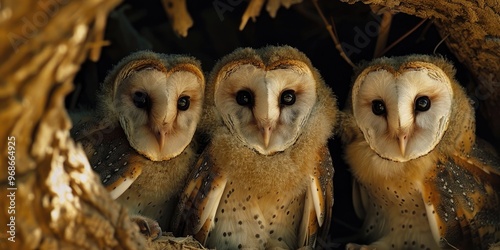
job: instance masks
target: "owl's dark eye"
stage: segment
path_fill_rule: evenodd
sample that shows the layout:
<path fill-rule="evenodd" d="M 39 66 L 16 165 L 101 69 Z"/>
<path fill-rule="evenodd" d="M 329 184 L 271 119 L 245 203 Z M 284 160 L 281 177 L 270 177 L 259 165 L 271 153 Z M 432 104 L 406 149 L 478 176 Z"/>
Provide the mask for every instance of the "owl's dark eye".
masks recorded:
<path fill-rule="evenodd" d="M 285 90 L 281 95 L 280 99 L 280 103 L 284 105 L 292 105 L 294 104 L 296 100 L 295 91 L 293 90 Z"/>
<path fill-rule="evenodd" d="M 183 96 L 179 98 L 177 102 L 177 106 L 178 110 L 185 111 L 189 108 L 190 104 L 190 97 L 188 96 Z"/>
<path fill-rule="evenodd" d="M 431 102 L 428 96 L 422 96 L 418 98 L 417 98 L 415 102 L 415 110 L 424 112 L 425 111 L 429 110 L 431 106 Z"/>
<path fill-rule="evenodd" d="M 251 106 L 253 103 L 253 99 L 252 95 L 249 91 L 245 90 L 241 90 L 237 92 L 236 96 L 236 100 L 239 105 L 244 106 Z"/>
<path fill-rule="evenodd" d="M 137 91 L 135 92 L 134 92 L 132 97 L 134 105 L 138 108 L 141 109 L 148 109 L 151 105 L 151 100 L 147 93 L 141 91 Z"/>
<path fill-rule="evenodd" d="M 372 103 L 372 112 L 376 115 L 378 116 L 383 115 L 386 113 L 386 108 L 384 102 L 381 100 L 373 100 Z"/>

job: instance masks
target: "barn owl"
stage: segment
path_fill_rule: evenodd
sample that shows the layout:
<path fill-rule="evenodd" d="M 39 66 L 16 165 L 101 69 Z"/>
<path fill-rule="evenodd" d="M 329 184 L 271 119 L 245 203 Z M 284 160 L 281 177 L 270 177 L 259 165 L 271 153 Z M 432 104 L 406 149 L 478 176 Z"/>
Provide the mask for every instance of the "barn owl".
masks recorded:
<path fill-rule="evenodd" d="M 328 233 L 333 203 L 333 167 L 327 144 L 336 124 L 337 112 L 336 99 L 307 57 L 296 49 L 288 46 L 270 46 L 259 49 L 241 48 L 222 58 L 214 68 L 207 86 L 206 109 L 202 121 L 204 130 L 210 137 L 210 142 L 193 169 L 181 198 L 173 224 L 174 232 L 183 235 L 192 235 L 207 247 L 221 249 L 270 249 L 274 248 L 295 249 L 304 246 L 314 246 L 317 239 Z"/>
<path fill-rule="evenodd" d="M 161 229 L 165 230 L 170 223 L 171 215 L 190 170 L 197 158 L 196 145 L 192 140 L 202 113 L 205 80 L 199 62 L 193 58 L 185 56 L 160 54 L 148 51 L 140 51 L 132 54 L 122 60 L 109 74 L 104 81 L 100 95 L 98 109 L 84 117 L 90 117 L 76 125 L 72 130 L 73 138 L 82 144 L 92 167 L 100 175 L 102 182 L 107 188 L 114 199 L 125 205 L 143 232 L 154 238 L 161 233 Z"/>
<path fill-rule="evenodd" d="M 366 246 L 348 244 L 346 249 L 436 249 L 440 248 L 463 249 L 487 249 L 490 244 L 500 240 L 500 214 L 498 208 L 500 204 L 500 160 L 494 155 L 490 154 L 483 144 L 475 139 L 475 121 L 473 108 L 464 90 L 454 78 L 455 71 L 452 65 L 441 57 L 413 55 L 412 56 L 377 59 L 363 67 L 357 75 L 351 90 L 350 102 L 342 120 L 342 137 L 345 144 L 345 156 L 354 177 L 353 199 L 356 213 L 364 219 L 361 232 Z"/>

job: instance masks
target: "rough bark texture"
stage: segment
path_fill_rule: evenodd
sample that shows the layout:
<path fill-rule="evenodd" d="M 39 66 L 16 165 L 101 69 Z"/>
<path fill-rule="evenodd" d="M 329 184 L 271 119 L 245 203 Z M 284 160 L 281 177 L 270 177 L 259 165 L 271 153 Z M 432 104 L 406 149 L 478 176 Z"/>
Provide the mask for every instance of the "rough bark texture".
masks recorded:
<path fill-rule="evenodd" d="M 448 1 L 426 0 L 408 0 L 404 1 L 394 0 L 366 0 L 361 2 L 365 3 L 385 6 L 396 12 L 401 12 L 423 18 L 429 18 L 434 21 L 447 45 L 454 53 L 469 69 L 475 79 L 476 85 L 473 94 L 479 102 L 481 111 L 485 117 L 497 139 L 500 139 L 500 117 L 497 112 L 500 108 L 500 5 L 497 0 L 472 0 Z M 340 0 L 349 3 L 360 2 L 359 0 Z"/>
<path fill-rule="evenodd" d="M 133 249 L 144 248 L 146 242 L 129 219 L 125 210 L 111 199 L 97 177 L 92 171 L 82 149 L 74 144 L 69 135 L 70 123 L 64 107 L 64 98 L 72 88 L 72 80 L 80 65 L 87 56 L 97 59 L 102 42 L 102 34 L 108 12 L 118 4 L 119 0 L 72 0 L 23 1 L 12 0 L 1 2 L 0 15 L 0 62 L 0 135 L 1 170 L 0 175 L 0 219 L 2 223 L 0 233 L 0 249 Z"/>

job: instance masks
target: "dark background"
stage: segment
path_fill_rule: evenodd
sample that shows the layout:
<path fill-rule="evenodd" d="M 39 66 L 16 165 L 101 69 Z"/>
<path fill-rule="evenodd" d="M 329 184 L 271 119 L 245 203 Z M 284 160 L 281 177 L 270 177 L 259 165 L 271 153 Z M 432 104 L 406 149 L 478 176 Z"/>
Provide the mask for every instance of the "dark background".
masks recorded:
<path fill-rule="evenodd" d="M 290 45 L 296 47 L 307 55 L 337 96 L 339 108 L 343 109 L 349 89 L 353 70 L 341 57 L 314 6 L 311 0 L 307 0 L 288 9 L 280 8 L 275 19 L 271 18 L 264 7 L 254 24 L 250 19 L 243 31 L 239 31 L 241 17 L 249 2 L 243 1 L 222 14 L 222 20 L 213 5 L 215 1 L 187 1 L 188 9 L 194 22 L 186 38 L 179 37 L 173 30 L 160 0 L 152 1 L 129 0 L 122 3 L 109 16 L 106 29 L 105 38 L 111 44 L 103 48 L 100 60 L 96 62 L 85 61 L 75 79 L 75 91 L 67 97 L 66 103 L 70 112 L 82 108 L 95 108 L 95 93 L 107 73 L 120 59 L 137 50 L 148 49 L 158 52 L 190 55 L 200 59 L 204 71 L 209 72 L 218 59 L 239 47 L 261 47 L 267 45 Z M 341 42 L 355 47 L 357 52 L 349 54 L 350 59 L 356 64 L 364 60 L 372 59 L 377 37 L 373 35 L 379 22 L 368 6 L 363 4 L 351 5 L 337 1 L 317 1 L 327 19 L 334 20 L 337 33 Z M 336 171 L 334 179 L 335 191 L 335 201 L 329 246 L 336 247 L 348 241 L 360 224 L 354 213 L 351 203 L 351 191 L 350 174 L 342 158 L 342 148 L 336 136 L 330 142 L 330 148 Z M 385 56 L 395 56 L 413 54 L 440 54 L 454 62 L 458 72 L 457 78 L 470 92 L 474 100 L 474 90 L 468 70 L 461 64 L 447 48 L 445 42 L 438 46 L 442 39 L 431 21 L 427 19 L 425 23 L 385 54 Z M 406 33 L 422 20 L 418 18 L 400 13 L 394 16 L 388 39 L 388 45 Z M 477 134 L 493 143 L 491 134 L 482 117 L 477 113 Z M 359 36 L 359 31 L 366 35 L 363 46 L 356 46 L 355 38 Z M 235 1 L 217 0 L 227 4 Z"/>

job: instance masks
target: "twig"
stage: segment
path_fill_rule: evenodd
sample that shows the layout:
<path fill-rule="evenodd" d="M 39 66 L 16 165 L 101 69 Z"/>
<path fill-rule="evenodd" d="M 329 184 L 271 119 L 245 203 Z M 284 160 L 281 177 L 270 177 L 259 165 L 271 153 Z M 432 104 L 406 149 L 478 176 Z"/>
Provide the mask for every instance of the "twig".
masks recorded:
<path fill-rule="evenodd" d="M 442 237 L 444 238 L 441 238 L 441 240 L 445 241 L 446 244 L 452 248 L 456 250 L 458 250 L 460 249 L 456 247 L 449 243 L 446 238 Z"/>
<path fill-rule="evenodd" d="M 439 46 L 447 39 L 450 34 L 447 34 L 447 35 L 443 37 L 440 41 L 435 47 L 433 51 L 433 54 L 436 54 L 436 51 Z"/>
<path fill-rule="evenodd" d="M 93 36 L 94 40 L 93 43 L 89 44 L 91 48 L 90 47 L 89 59 L 93 61 L 93 62 L 97 62 L 99 59 L 101 51 L 102 46 L 107 46 L 111 43 L 110 42 L 104 40 L 104 32 L 108 15 L 109 14 L 105 11 L 98 11 L 96 14 L 94 25 L 94 31 Z"/>
<path fill-rule="evenodd" d="M 380 56 L 384 55 L 387 52 L 403 40 L 417 29 L 426 21 L 427 21 L 427 17 L 426 19 L 422 19 L 419 23 L 407 32 L 402 36 L 395 41 L 390 45 L 382 52 Z"/>
<path fill-rule="evenodd" d="M 325 24 L 326 28 L 330 35 L 333 40 L 335 47 L 339 52 L 341 57 L 351 66 L 354 68 L 357 68 L 355 64 L 348 57 L 343 50 L 338 38 L 333 30 L 334 30 L 334 23 L 332 18 L 332 24 L 329 23 L 327 19 L 326 19 L 319 6 L 317 0 L 312 1 L 318 13 Z"/>
<path fill-rule="evenodd" d="M 389 31 L 391 26 L 393 14 L 389 11 L 386 10 L 383 14 L 382 19 L 380 24 L 379 35 L 378 35 L 373 57 L 377 58 L 383 55 L 384 49 L 386 47 L 389 34 Z"/>
<path fill-rule="evenodd" d="M 429 22 L 428 22 L 422 30 L 422 31 L 420 35 L 418 39 L 417 37 L 416 43 L 418 43 L 426 39 L 425 38 L 425 37 L 430 28 L 434 23 L 434 21 L 432 20 Z"/>

